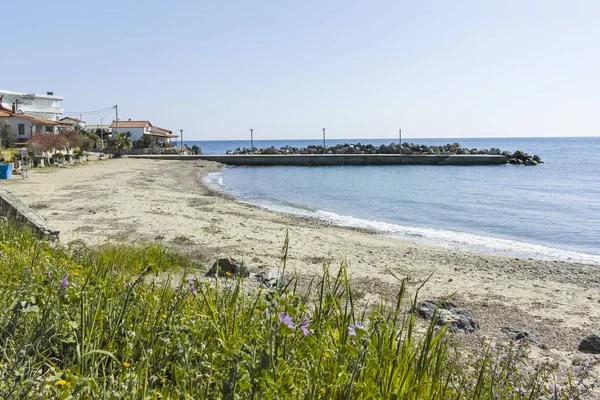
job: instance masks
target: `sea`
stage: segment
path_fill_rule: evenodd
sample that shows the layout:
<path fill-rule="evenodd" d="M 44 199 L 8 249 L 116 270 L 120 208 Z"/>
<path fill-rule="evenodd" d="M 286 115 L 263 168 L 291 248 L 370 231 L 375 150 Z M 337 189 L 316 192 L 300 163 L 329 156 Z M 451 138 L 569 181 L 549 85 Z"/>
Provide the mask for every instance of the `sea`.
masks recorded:
<path fill-rule="evenodd" d="M 600 264 L 600 137 L 580 138 L 520 138 L 402 139 L 409 142 L 430 145 L 440 145 L 457 142 L 465 147 L 482 149 L 494 147 L 510 151 L 521 150 L 533 155 L 537 153 L 545 163 L 537 166 L 334 166 L 228 167 L 205 178 L 205 184 L 235 197 L 239 200 L 279 212 L 315 218 L 337 225 L 372 229 L 390 237 L 475 252 L 527 258 Z M 195 144 L 201 147 L 204 154 L 223 154 L 238 147 L 250 146 L 249 141 L 185 141 L 190 146 Z M 322 144 L 321 139 L 309 140 L 254 140 L 254 147 L 306 146 Z M 396 142 L 389 139 L 328 139 L 326 145 L 361 143 L 378 145 Z"/>

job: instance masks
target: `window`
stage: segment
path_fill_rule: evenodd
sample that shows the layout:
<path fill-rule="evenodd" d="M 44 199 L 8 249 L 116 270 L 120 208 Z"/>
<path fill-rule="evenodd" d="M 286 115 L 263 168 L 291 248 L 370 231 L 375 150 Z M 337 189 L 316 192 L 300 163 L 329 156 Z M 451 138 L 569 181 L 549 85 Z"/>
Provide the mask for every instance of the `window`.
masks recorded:
<path fill-rule="evenodd" d="M 53 133 L 54 131 L 53 126 L 51 126 L 47 125 L 46 127 L 45 125 L 45 132 L 48 133 Z"/>
<path fill-rule="evenodd" d="M 25 124 L 18 124 L 18 135 L 23 136 L 25 135 Z"/>

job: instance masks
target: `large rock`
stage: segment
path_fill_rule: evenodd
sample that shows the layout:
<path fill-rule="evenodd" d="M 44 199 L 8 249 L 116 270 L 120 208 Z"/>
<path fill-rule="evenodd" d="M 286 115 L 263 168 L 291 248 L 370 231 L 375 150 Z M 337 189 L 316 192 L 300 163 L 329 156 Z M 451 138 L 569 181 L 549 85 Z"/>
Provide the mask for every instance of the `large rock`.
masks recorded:
<path fill-rule="evenodd" d="M 582 352 L 596 354 L 600 354 L 600 334 L 592 334 L 585 337 L 580 343 L 578 349 Z"/>
<path fill-rule="evenodd" d="M 244 277 L 249 277 L 249 271 L 239 262 L 232 258 L 222 258 L 217 260 L 211 268 L 205 275 L 207 277 L 213 277 L 218 274 L 219 277 L 226 276 L 241 275 Z"/>
<path fill-rule="evenodd" d="M 519 340 L 532 342 L 537 343 L 536 337 L 529 332 L 514 328 L 510 327 L 504 327 L 500 330 L 511 339 L 517 341 Z"/>
<path fill-rule="evenodd" d="M 276 288 L 278 285 L 283 287 L 286 283 L 286 279 L 285 277 L 278 268 L 271 268 L 271 269 L 255 274 L 254 277 L 260 283 L 268 288 Z"/>
<path fill-rule="evenodd" d="M 474 333 L 480 326 L 468 310 L 461 308 L 450 302 L 443 302 L 432 300 L 426 300 L 419 304 L 417 311 L 420 316 L 426 319 L 433 319 L 437 307 L 437 325 L 447 325 L 447 330 L 451 332 L 457 332 Z"/>

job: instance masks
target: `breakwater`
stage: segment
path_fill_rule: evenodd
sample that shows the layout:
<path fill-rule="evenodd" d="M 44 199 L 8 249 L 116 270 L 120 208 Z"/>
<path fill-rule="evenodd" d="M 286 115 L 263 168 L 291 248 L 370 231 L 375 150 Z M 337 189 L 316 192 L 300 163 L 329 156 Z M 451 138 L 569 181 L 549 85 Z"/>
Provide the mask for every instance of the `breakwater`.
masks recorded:
<path fill-rule="evenodd" d="M 477 154 L 471 155 L 409 155 L 387 154 L 315 154 L 305 155 L 301 154 L 275 155 L 265 155 L 253 154 L 251 155 L 144 155 L 126 156 L 132 158 L 172 160 L 202 160 L 218 162 L 228 165 L 247 166 L 332 166 L 355 165 L 482 165 L 501 165 L 507 163 L 507 158 L 502 155 Z"/>
<path fill-rule="evenodd" d="M 274 146 L 262 148 L 255 148 L 239 147 L 233 151 L 228 150 L 226 155 L 392 155 L 415 156 L 450 156 L 461 155 L 484 156 L 504 156 L 507 162 L 511 164 L 532 166 L 542 162 L 539 156 L 535 155 L 532 156 L 520 150 L 514 152 L 502 151 L 498 148 L 482 149 L 464 147 L 457 143 L 447 144 L 442 146 L 417 144 L 405 142 L 401 144 L 393 142 L 387 145 L 383 144 L 377 146 L 359 143 L 353 144 L 339 144 L 332 146 L 309 145 L 305 147 L 285 146 L 278 149 Z"/>

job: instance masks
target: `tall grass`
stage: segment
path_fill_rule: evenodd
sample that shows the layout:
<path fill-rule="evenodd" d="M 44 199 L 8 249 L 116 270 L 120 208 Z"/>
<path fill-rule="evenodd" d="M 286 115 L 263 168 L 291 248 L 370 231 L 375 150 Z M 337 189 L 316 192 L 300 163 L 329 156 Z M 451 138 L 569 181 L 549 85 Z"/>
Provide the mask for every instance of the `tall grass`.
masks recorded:
<path fill-rule="evenodd" d="M 65 398 L 284 399 L 483 399 L 583 398 L 592 388 L 587 368 L 560 376 L 552 365 L 526 366 L 526 347 L 521 344 L 494 348 L 488 343 L 475 350 L 458 348 L 444 329 L 430 324 L 424 332 L 417 332 L 413 310 L 418 298 L 407 299 L 405 281 L 399 280 L 397 301 L 360 309 L 355 304 L 344 264 L 333 275 L 328 268 L 306 290 L 299 292 L 293 279 L 273 290 L 262 289 L 239 278 L 205 280 L 186 258 L 155 245 L 126 246 L 71 250 L 36 240 L 30 233 L 2 223 L 0 232 L 0 395 L 4 398 Z M 283 250 L 282 269 L 287 259 L 287 240 Z"/>

